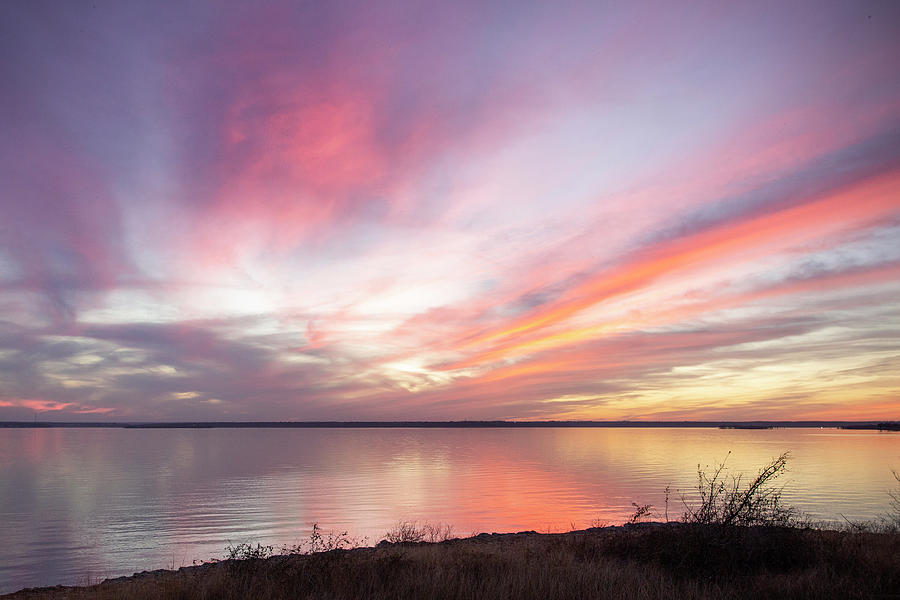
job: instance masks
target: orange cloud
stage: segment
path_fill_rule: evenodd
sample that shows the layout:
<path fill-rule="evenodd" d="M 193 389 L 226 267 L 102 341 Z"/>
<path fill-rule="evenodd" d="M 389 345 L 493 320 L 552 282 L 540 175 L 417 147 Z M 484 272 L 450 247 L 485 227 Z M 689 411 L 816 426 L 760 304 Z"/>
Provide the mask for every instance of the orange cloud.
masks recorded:
<path fill-rule="evenodd" d="M 520 338 L 524 335 L 559 324 L 587 308 L 626 294 L 647 288 L 656 281 L 675 272 L 682 274 L 718 264 L 759 258 L 776 250 L 789 250 L 835 233 L 865 226 L 900 210 L 900 175 L 892 174 L 851 186 L 820 199 L 736 222 L 731 222 L 696 234 L 657 244 L 640 253 L 636 257 L 573 289 L 548 307 L 537 310 L 500 329 L 463 341 L 458 348 L 463 349 Z M 504 344 L 480 356 L 485 359 L 497 359 L 509 351 L 533 346 L 542 347 L 552 338 L 564 343 L 584 338 L 573 330 L 560 333 L 536 336 L 523 343 Z M 460 368 L 482 362 L 479 357 L 453 365 Z"/>

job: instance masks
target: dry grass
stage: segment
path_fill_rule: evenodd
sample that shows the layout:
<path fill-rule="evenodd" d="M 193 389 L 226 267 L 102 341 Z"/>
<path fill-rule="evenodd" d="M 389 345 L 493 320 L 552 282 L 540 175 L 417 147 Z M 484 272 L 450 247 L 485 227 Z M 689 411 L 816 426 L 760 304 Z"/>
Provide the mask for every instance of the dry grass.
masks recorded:
<path fill-rule="evenodd" d="M 234 560 L 120 580 L 85 588 L 50 588 L 11 595 L 16 599 L 144 599 L 148 600 L 211 599 L 390 599 L 451 598 L 531 599 L 594 598 L 625 599 L 666 598 L 704 599 L 751 598 L 896 598 L 900 587 L 900 535 L 809 530 L 773 527 L 731 527 L 673 524 L 583 531 L 563 534 L 525 534 L 485 535 L 433 544 L 425 543 L 382 544 L 378 547 L 258 559 Z"/>

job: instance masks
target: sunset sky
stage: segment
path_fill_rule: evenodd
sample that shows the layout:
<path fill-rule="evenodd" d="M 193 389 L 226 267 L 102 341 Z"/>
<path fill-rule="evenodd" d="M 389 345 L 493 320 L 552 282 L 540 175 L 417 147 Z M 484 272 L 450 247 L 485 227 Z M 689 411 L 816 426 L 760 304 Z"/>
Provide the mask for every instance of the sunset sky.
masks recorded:
<path fill-rule="evenodd" d="M 691 3 L 659 2 L 130 2 L 100 1 L 0 3 L 0 420 L 791 419 L 898 419 L 900 412 L 900 3 L 894 1 Z"/>

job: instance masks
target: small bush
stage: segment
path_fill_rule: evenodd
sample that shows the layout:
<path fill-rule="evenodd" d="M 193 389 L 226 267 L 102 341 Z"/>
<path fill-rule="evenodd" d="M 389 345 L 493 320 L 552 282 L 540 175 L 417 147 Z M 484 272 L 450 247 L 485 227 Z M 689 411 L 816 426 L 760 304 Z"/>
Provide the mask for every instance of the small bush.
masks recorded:
<path fill-rule="evenodd" d="M 420 542 L 424 540 L 425 534 L 424 530 L 416 525 L 416 521 L 399 521 L 395 526 L 384 534 L 384 539 L 391 543 L 412 542 Z"/>
<path fill-rule="evenodd" d="M 789 454 L 785 452 L 761 469 L 753 480 L 743 486 L 743 475 L 729 475 L 724 460 L 709 474 L 698 465 L 698 483 L 699 505 L 693 505 L 681 496 L 685 509 L 683 521 L 696 524 L 730 526 L 750 526 L 754 525 L 775 526 L 791 526 L 796 520 L 796 510 L 791 507 L 784 507 L 781 501 L 782 487 L 773 486 L 773 482 L 785 473 Z"/>
<path fill-rule="evenodd" d="M 426 523 L 424 526 L 426 536 L 425 540 L 433 543 L 445 541 L 458 538 L 457 537 L 454 532 L 452 525 L 439 523 L 435 524 Z"/>
<path fill-rule="evenodd" d="M 311 532 L 307 541 L 299 544 L 288 546 L 284 546 L 280 549 L 283 554 L 294 555 L 303 555 L 336 550 L 343 550 L 363 546 L 367 544 L 369 538 L 357 538 L 349 536 L 347 530 L 339 533 L 331 531 L 324 533 L 317 523 L 314 523 Z"/>
<path fill-rule="evenodd" d="M 269 545 L 264 546 L 258 543 L 254 546 L 249 543 L 242 543 L 235 545 L 229 544 L 225 549 L 227 560 L 240 560 L 263 559 L 270 557 L 274 554 L 274 550 L 273 546 Z"/>
<path fill-rule="evenodd" d="M 900 472 L 892 471 L 893 475 L 897 482 L 897 488 L 893 491 L 888 492 L 891 498 L 890 506 L 891 510 L 886 520 L 888 528 L 894 531 L 900 530 Z"/>
<path fill-rule="evenodd" d="M 439 523 L 433 524 L 426 522 L 420 525 L 415 521 L 399 521 L 394 527 L 385 533 L 383 539 L 391 543 L 410 542 L 440 542 L 455 538 L 452 525 Z"/>
<path fill-rule="evenodd" d="M 628 521 L 631 524 L 635 524 L 649 518 L 652 513 L 652 505 L 648 504 L 642 505 L 632 502 L 632 506 L 636 509 Z"/>

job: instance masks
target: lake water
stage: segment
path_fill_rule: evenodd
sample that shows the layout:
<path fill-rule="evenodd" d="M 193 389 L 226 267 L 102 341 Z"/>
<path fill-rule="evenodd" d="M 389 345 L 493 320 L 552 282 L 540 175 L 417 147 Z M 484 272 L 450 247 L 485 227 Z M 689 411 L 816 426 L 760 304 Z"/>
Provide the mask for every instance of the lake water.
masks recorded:
<path fill-rule="evenodd" d="M 890 469 L 900 469 L 900 433 L 822 429 L 745 430 L 630 428 L 549 428 L 527 429 L 0 429 L 0 594 L 29 586 L 82 583 L 147 569 L 180 567 L 202 558 L 221 557 L 227 544 L 251 541 L 280 546 L 305 540 L 313 524 L 374 541 L 399 520 L 452 524 L 458 535 L 527 530 L 556 531 L 587 527 L 598 521 L 619 524 L 633 514 L 632 502 L 652 503 L 658 520 L 664 518 L 664 487 L 671 486 L 670 518 L 681 516 L 680 494 L 695 488 L 697 467 L 727 459 L 732 471 L 754 471 L 785 450 L 792 452 L 784 497 L 815 520 L 870 519 L 887 512 L 894 481 Z"/>

